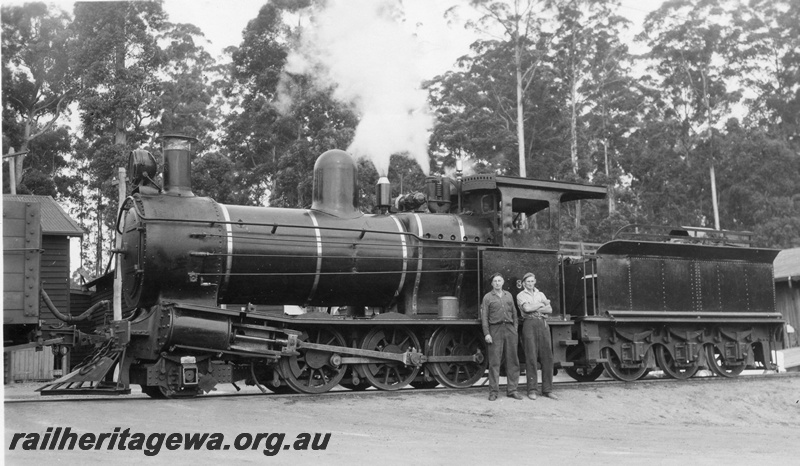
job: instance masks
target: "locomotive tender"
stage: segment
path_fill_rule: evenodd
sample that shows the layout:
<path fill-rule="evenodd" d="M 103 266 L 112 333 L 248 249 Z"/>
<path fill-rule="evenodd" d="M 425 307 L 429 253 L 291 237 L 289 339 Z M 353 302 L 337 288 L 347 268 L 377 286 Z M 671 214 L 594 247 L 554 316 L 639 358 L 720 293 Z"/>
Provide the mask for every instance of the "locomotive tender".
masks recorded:
<path fill-rule="evenodd" d="M 616 379 L 634 381 L 656 366 L 672 377 L 687 378 L 704 366 L 723 376 L 735 376 L 750 364 L 774 369 L 771 353 L 782 344 L 782 319 L 775 311 L 771 264 L 778 251 L 705 243 L 709 238 L 692 238 L 684 228 L 654 242 L 652 237 L 610 241 L 590 255 L 567 257 L 560 255 L 560 203 L 606 197 L 604 187 L 483 174 L 426 180 L 426 205 L 403 212 L 391 207 L 388 181 L 382 177 L 377 188 L 378 214 L 363 214 L 358 207 L 356 163 L 348 153 L 334 149 L 321 155 L 314 166 L 313 203 L 310 210 L 227 205 L 193 194 L 190 175 L 191 137 L 168 135 L 163 137 L 163 187 L 156 182 L 156 160 L 147 151 L 132 151 L 129 166 L 134 188 L 122 207 L 118 229 L 123 238 L 118 269 L 122 275 L 125 316 L 94 334 L 95 352 L 71 373 L 40 389 L 42 394 L 130 393 L 130 384 L 140 384 L 144 393 L 156 398 L 193 396 L 212 390 L 216 384 L 242 381 L 278 392 L 323 393 L 338 385 L 352 389 L 448 386 L 465 389 L 484 377 L 487 364 L 478 307 L 493 272 L 503 272 L 510 292 L 519 292 L 521 275 L 532 270 L 554 305 L 550 322 L 555 363 L 578 381 L 594 380 L 605 370 Z M 289 305 L 305 306 L 311 312 L 289 316 L 282 311 Z"/>

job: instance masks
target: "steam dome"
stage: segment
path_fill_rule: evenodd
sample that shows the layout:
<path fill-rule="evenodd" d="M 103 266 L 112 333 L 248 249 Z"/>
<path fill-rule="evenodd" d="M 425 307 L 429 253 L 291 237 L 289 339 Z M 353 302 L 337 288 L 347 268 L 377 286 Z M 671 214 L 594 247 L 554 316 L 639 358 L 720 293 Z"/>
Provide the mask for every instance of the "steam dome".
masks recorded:
<path fill-rule="evenodd" d="M 358 208 L 357 169 L 356 163 L 352 156 L 344 151 L 335 149 L 327 151 L 318 157 L 314 167 L 313 200 L 312 209 L 324 212 L 342 218 L 353 218 L 363 215 Z"/>

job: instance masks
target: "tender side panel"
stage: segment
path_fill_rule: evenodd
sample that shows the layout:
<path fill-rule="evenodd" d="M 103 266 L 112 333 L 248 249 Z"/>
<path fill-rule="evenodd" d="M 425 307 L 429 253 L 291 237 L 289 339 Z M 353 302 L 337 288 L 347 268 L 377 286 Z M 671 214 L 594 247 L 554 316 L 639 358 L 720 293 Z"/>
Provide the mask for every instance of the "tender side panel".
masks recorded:
<path fill-rule="evenodd" d="M 659 245 L 648 249 L 637 243 L 637 247 L 630 247 L 627 252 L 642 254 L 623 256 L 598 253 L 597 265 L 600 313 L 618 311 L 725 313 L 772 313 L 775 308 L 772 263 L 763 261 L 769 254 L 757 254 L 750 250 L 728 248 L 720 253 L 715 246 L 701 249 L 691 245 L 692 251 L 680 251 L 673 245 L 669 248 L 663 248 Z M 673 256 L 656 256 L 660 253 L 673 253 Z M 613 252 L 624 252 L 625 248 L 617 247 Z M 742 251 L 741 257 L 737 258 L 736 251 Z M 697 253 L 693 258 L 689 252 Z"/>

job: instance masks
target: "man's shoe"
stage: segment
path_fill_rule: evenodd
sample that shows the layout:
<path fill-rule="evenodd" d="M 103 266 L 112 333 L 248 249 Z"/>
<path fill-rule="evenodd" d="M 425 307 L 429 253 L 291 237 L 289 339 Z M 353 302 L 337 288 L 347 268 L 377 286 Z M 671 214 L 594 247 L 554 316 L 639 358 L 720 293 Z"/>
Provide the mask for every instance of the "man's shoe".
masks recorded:
<path fill-rule="evenodd" d="M 523 397 L 516 392 L 514 392 L 512 393 L 507 395 L 507 396 L 516 400 L 523 400 Z"/>
<path fill-rule="evenodd" d="M 497 398 L 497 394 L 492 392 L 492 393 L 489 394 L 489 401 L 495 401 Z"/>
<path fill-rule="evenodd" d="M 558 397 L 554 394 L 551 392 L 549 393 L 545 393 L 544 396 L 549 398 L 553 400 L 558 400 Z"/>
<path fill-rule="evenodd" d="M 535 392 L 531 392 L 526 396 L 531 400 L 536 400 L 537 398 L 537 394 Z"/>

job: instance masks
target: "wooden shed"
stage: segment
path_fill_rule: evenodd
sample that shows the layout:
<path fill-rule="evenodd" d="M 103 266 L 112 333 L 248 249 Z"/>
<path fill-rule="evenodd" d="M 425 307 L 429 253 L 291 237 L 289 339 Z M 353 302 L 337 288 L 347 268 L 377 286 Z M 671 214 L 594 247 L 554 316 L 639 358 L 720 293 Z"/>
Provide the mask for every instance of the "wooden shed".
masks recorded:
<path fill-rule="evenodd" d="M 83 230 L 51 196 L 4 194 L 3 199 L 4 225 L 4 346 L 20 343 L 13 327 L 23 325 L 26 332 L 30 325 L 40 324 L 43 330 L 64 324 L 53 316 L 39 298 L 38 287 L 45 290 L 56 307 L 64 313 L 70 310 L 70 238 L 83 236 Z M 5 381 L 52 378 L 54 366 L 59 365 L 59 358 L 45 355 L 49 350 L 34 352 L 29 351 L 4 353 L 6 360 Z M 15 244 L 20 233 L 5 225 L 19 215 L 20 209 L 26 216 L 38 210 L 40 234 L 37 242 L 25 242 L 36 246 L 24 246 L 12 248 L 23 250 L 25 255 L 35 252 L 37 259 L 19 260 L 17 251 L 6 250 L 8 244 Z M 20 313 L 10 312 L 18 305 L 12 290 L 20 280 L 29 282 L 34 274 L 38 280 L 33 288 L 26 282 L 24 291 L 30 291 L 26 301 L 19 301 L 26 308 Z M 12 374 L 11 369 L 20 371 Z M 35 309 L 27 309 L 31 304 Z"/>
<path fill-rule="evenodd" d="M 774 276 L 776 292 L 776 307 L 790 326 L 794 329 L 794 333 L 788 333 L 787 346 L 792 347 L 800 346 L 798 334 L 800 330 L 800 247 L 781 251 L 774 261 Z"/>

